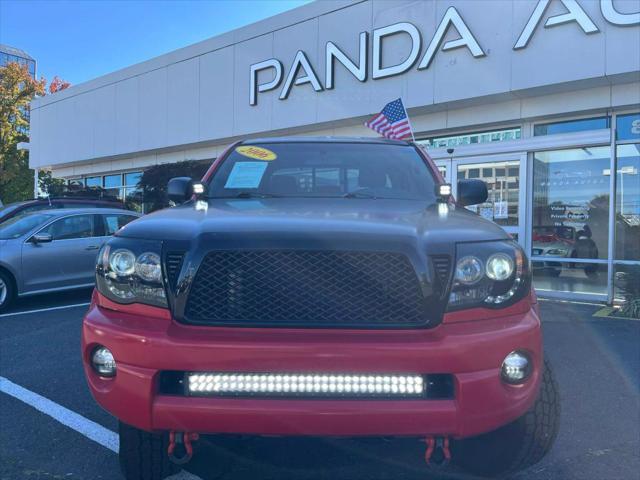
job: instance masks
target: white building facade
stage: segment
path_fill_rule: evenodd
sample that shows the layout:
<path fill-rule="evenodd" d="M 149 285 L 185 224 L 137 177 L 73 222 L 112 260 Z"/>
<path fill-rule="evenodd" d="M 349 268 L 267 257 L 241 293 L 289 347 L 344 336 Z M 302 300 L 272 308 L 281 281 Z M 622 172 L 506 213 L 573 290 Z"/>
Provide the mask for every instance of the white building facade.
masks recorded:
<path fill-rule="evenodd" d="M 188 160 L 212 160 L 232 141 L 250 136 L 297 135 L 375 136 L 362 123 L 394 98 L 401 97 L 408 111 L 417 140 L 425 143 L 449 182 L 464 178 L 481 178 L 489 184 L 489 201 L 474 210 L 506 228 L 527 250 L 534 260 L 536 285 L 542 294 L 611 302 L 628 294 L 630 275 L 640 271 L 640 7 L 637 0 L 342 0 L 316 2 L 33 101 L 31 116 L 30 167 L 52 170 L 55 177 L 116 190 L 123 196 L 133 191 L 142 171 L 151 165 Z"/>

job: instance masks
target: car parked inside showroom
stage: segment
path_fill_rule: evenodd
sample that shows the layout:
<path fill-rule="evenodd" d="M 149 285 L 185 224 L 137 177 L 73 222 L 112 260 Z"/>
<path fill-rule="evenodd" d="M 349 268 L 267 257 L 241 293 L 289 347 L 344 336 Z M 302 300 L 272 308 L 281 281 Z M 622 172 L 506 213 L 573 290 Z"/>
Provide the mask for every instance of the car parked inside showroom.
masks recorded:
<path fill-rule="evenodd" d="M 415 143 L 386 139 L 285 137 L 247 140 L 234 144 L 216 159 L 199 184 L 186 177 L 171 179 L 167 193 L 179 206 L 152 213 L 117 232 L 98 253 L 95 289 L 83 322 L 82 357 L 90 390 L 99 404 L 120 420 L 120 462 L 125 478 L 158 480 L 177 471 L 193 454 L 193 445 L 201 435 L 234 434 L 346 437 L 357 436 L 412 437 L 422 442 L 428 465 L 453 462 L 480 476 L 506 475 L 536 463 L 551 449 L 559 428 L 559 402 L 556 382 L 543 354 L 539 309 L 531 281 L 531 264 L 523 249 L 499 226 L 463 208 L 486 201 L 488 187 L 480 180 L 458 181 L 456 200 L 428 154 Z"/>
<path fill-rule="evenodd" d="M 0 311 L 7 309 L 17 297 L 92 286 L 94 282 L 96 254 L 110 236 L 141 215 L 127 210 L 100 208 L 67 209 L 44 210 L 15 216 L 0 225 Z"/>
<path fill-rule="evenodd" d="M 598 259 L 598 248 L 592 237 L 591 229 L 585 224 L 578 232 L 574 226 L 561 226 L 549 225 L 547 226 L 534 226 L 532 230 L 532 254 L 536 256 L 555 257 L 562 259 L 570 258 L 593 259 Z M 555 277 L 561 276 L 563 263 L 551 260 L 535 262 L 534 268 Z M 589 277 L 597 273 L 597 265 L 589 263 L 567 263 L 566 266 L 572 268 L 581 267 Z"/>

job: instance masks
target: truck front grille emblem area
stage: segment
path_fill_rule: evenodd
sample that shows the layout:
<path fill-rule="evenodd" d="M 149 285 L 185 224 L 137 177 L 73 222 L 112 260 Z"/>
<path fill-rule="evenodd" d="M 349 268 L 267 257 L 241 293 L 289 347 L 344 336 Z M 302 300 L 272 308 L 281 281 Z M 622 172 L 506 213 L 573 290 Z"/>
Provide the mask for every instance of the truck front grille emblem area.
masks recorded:
<path fill-rule="evenodd" d="M 206 255 L 195 277 L 186 305 L 185 314 L 187 323 L 206 324 L 210 325 L 336 327 L 402 328 L 426 325 L 434 314 L 433 299 L 424 295 L 417 273 L 405 254 L 386 252 L 336 251 L 255 251 L 214 251 Z"/>
<path fill-rule="evenodd" d="M 426 383 L 421 375 L 410 375 L 368 374 L 364 375 L 334 374 L 297 374 L 237 373 L 194 372 L 186 374 L 186 384 L 187 394 L 193 396 L 254 396 L 343 397 L 424 397 L 426 392 Z"/>

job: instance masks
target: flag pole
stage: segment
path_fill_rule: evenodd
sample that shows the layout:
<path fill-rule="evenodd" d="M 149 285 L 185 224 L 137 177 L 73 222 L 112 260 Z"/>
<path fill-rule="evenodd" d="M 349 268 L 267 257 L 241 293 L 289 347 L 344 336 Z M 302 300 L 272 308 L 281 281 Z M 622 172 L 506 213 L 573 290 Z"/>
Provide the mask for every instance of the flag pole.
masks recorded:
<path fill-rule="evenodd" d="M 404 103 L 401 98 L 400 98 L 406 116 L 409 124 L 412 138 L 412 139 L 415 144 L 415 138 L 411 121 L 405 106 Z"/>

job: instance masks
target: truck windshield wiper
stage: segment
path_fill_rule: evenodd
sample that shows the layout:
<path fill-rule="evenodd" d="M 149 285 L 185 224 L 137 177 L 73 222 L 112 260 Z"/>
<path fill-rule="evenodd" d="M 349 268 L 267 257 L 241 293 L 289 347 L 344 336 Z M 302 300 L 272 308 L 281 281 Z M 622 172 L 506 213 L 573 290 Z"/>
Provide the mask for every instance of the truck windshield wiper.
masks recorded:
<path fill-rule="evenodd" d="M 236 194 L 220 196 L 210 197 L 208 198 L 237 198 L 241 199 L 256 198 L 275 198 L 280 197 L 280 195 L 265 193 L 253 192 L 243 191 Z"/>
<path fill-rule="evenodd" d="M 356 190 L 356 191 L 346 193 L 346 194 L 342 195 L 342 198 L 354 198 L 373 199 L 377 199 L 378 197 L 374 194 Z"/>

